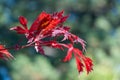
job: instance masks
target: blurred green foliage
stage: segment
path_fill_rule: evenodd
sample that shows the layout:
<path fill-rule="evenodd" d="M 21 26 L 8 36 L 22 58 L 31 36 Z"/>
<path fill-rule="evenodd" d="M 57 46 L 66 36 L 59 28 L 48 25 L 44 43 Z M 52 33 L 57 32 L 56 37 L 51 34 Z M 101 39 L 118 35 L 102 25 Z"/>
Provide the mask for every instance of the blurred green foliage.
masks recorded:
<path fill-rule="evenodd" d="M 79 36 L 85 40 L 87 41 L 87 53 L 89 53 L 84 55 L 90 56 L 93 59 L 94 63 L 94 70 L 88 75 L 87 76 L 86 72 L 78 74 L 76 67 L 76 65 L 74 59 L 72 60 L 68 63 L 64 63 L 60 61 L 64 56 L 65 56 L 66 52 L 59 51 L 48 48 L 45 48 L 46 54 L 50 55 L 47 57 L 42 56 L 35 52 L 34 48 L 30 48 L 18 51 L 11 51 L 15 56 L 16 60 L 11 61 L 7 62 L 3 61 L 0 62 L 0 66 L 4 66 L 7 68 L 10 75 L 13 80 L 120 80 L 120 75 L 119 77 L 120 71 L 120 21 L 119 23 L 120 17 L 120 0 L 63 0 L 12 0 L 0 0 L 0 42 L 1 44 L 5 44 L 7 46 L 15 45 L 15 43 L 24 44 L 26 41 L 22 35 L 17 35 L 15 32 L 9 31 L 9 28 L 14 26 L 19 25 L 18 18 L 18 16 L 22 15 L 26 17 L 27 18 L 29 22 L 29 27 L 40 12 L 45 11 L 51 13 L 52 13 L 56 11 L 64 10 L 66 15 L 70 14 L 70 16 L 65 24 L 71 27 L 71 32 Z"/>

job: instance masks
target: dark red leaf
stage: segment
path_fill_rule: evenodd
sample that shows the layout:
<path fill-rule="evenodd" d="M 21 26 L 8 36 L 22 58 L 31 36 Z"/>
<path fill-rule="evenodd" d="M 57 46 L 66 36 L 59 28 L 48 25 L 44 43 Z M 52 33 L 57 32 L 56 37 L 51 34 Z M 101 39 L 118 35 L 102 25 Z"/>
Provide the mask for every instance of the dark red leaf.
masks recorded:
<path fill-rule="evenodd" d="M 62 17 L 60 22 L 62 23 L 66 21 L 66 19 L 70 16 L 65 16 L 63 17 Z"/>
<path fill-rule="evenodd" d="M 19 18 L 19 22 L 22 24 L 25 29 L 27 29 L 27 19 L 25 17 L 21 16 Z"/>
<path fill-rule="evenodd" d="M 58 17 L 59 18 L 61 18 L 63 16 L 64 10 L 61 11 L 56 14 Z"/>
<path fill-rule="evenodd" d="M 75 58 L 76 60 L 77 68 L 79 73 L 83 71 L 83 68 L 84 66 L 80 59 L 76 56 Z"/>

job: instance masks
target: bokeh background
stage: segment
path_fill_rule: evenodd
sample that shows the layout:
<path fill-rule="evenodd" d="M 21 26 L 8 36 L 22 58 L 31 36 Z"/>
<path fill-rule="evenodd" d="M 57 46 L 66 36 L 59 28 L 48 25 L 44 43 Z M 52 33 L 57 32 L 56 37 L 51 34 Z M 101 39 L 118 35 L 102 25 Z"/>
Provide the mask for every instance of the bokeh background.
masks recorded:
<path fill-rule="evenodd" d="M 71 32 L 77 35 L 86 41 L 87 41 L 87 52 L 86 56 L 88 56 L 92 58 L 94 63 L 94 70 L 88 75 L 84 72 L 79 74 L 77 71 L 75 62 L 74 57 L 70 62 L 66 63 L 64 63 L 60 60 L 65 56 L 66 52 L 46 47 L 44 48 L 45 52 L 48 56 L 46 57 L 41 55 L 35 51 L 33 47 L 28 48 L 18 51 L 10 50 L 11 53 L 15 56 L 15 60 L 6 61 L 2 60 L 0 60 L 0 80 L 120 80 L 120 0 L 0 0 L 0 44 L 3 44 L 7 46 L 11 46 L 16 44 L 16 43 L 20 44 L 24 44 L 26 43 L 26 39 L 23 35 L 19 35 L 12 31 L 9 31 L 9 28 L 18 25 L 20 25 L 18 21 L 18 16 L 22 15 L 26 17 L 29 21 L 28 25 L 30 26 L 37 16 L 43 11 L 50 13 L 63 10 L 65 11 L 65 15 L 70 15 L 65 24 L 71 27 Z"/>

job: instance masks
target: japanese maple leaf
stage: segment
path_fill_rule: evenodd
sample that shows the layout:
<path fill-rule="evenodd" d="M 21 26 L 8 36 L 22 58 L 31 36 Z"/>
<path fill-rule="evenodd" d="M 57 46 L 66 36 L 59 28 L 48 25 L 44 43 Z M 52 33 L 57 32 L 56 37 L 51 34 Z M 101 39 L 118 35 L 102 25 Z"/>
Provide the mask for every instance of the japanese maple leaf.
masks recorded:
<path fill-rule="evenodd" d="M 10 29 L 10 30 L 14 30 L 19 34 L 24 34 L 28 40 L 28 41 L 27 45 L 22 46 L 21 48 L 32 46 L 34 46 L 37 52 L 41 52 L 39 53 L 44 54 L 44 50 L 43 50 L 42 46 L 46 46 L 59 49 L 64 50 L 64 48 L 66 48 L 68 49 L 66 57 L 62 60 L 65 62 L 70 61 L 72 57 L 72 53 L 74 56 L 76 61 L 78 72 L 82 72 L 83 71 L 83 67 L 85 67 L 88 74 L 92 69 L 93 65 L 92 60 L 84 55 L 83 56 L 83 51 L 87 50 L 85 48 L 86 45 L 85 44 L 86 42 L 82 39 L 75 35 L 69 32 L 70 28 L 71 27 L 66 26 L 65 27 L 63 23 L 67 20 L 66 19 L 69 17 L 63 15 L 64 11 L 60 11 L 62 12 L 58 12 L 51 14 L 44 12 L 42 12 L 42 13 L 38 15 L 37 19 L 33 22 L 29 29 L 27 27 L 27 19 L 25 17 L 21 16 L 19 17 L 19 21 L 22 26 L 17 26 Z M 74 47 L 74 44 L 78 44 L 76 43 L 80 43 L 83 49 L 81 50 L 79 49 Z M 63 39 L 60 41 L 58 41 L 57 37 L 60 37 L 63 36 Z M 70 43 L 65 44 L 64 41 L 67 41 L 65 40 L 69 40 Z"/>
<path fill-rule="evenodd" d="M 14 57 L 9 53 L 7 49 L 6 50 L 4 46 L 0 44 L 0 58 L 3 59 L 10 59 Z"/>
<path fill-rule="evenodd" d="M 21 26 L 17 26 L 10 29 L 11 30 L 15 30 L 18 31 L 16 32 L 20 34 L 24 34 L 28 33 L 27 23 L 27 19 L 25 17 L 21 16 L 19 17 L 19 21 L 22 25 L 22 28 Z"/>
<path fill-rule="evenodd" d="M 41 41 L 42 39 L 47 38 L 47 37 L 52 35 L 52 30 L 54 29 L 61 24 L 66 20 L 68 16 L 63 16 L 63 11 L 60 12 L 51 14 L 45 13 L 47 12 L 42 12 L 32 24 L 29 30 L 27 27 L 27 19 L 25 17 L 21 16 L 19 18 L 19 22 L 23 25 L 21 26 L 16 26 L 12 28 L 10 28 L 10 30 L 14 30 L 19 34 L 24 34 L 28 40 L 28 43 L 35 43 L 36 46 L 35 47 L 36 51 L 38 51 L 42 50 L 42 48 L 40 44 L 38 44 L 42 42 L 43 44 L 43 41 Z M 41 50 L 38 50 L 39 49 Z"/>
<path fill-rule="evenodd" d="M 85 65 L 87 73 L 89 73 L 93 68 L 92 69 L 93 64 L 91 59 L 83 55 L 82 51 L 77 48 L 74 48 L 72 44 L 66 45 L 64 43 L 64 47 L 68 48 L 68 51 L 66 57 L 62 60 L 65 62 L 69 61 L 70 59 L 71 61 L 72 55 L 73 54 L 74 54 L 76 61 L 78 72 L 82 72 L 83 70 L 83 68 Z"/>
<path fill-rule="evenodd" d="M 51 30 L 52 32 L 52 28 L 53 29 L 57 26 L 62 23 L 66 20 L 68 16 L 63 16 L 62 13 L 63 15 L 63 11 L 60 11 L 62 12 L 51 14 L 49 14 L 45 12 L 42 12 L 33 23 L 30 28 L 29 30 L 27 27 L 27 19 L 25 17 L 21 16 L 19 18 L 19 22 L 23 25 L 21 26 L 17 26 L 10 29 L 10 30 L 14 30 L 17 31 L 18 34 L 26 34 L 24 35 L 28 38 L 29 42 L 34 41 L 37 39 L 37 40 L 41 38 L 41 36 L 44 36 L 42 35 L 47 36 L 48 35 Z"/>

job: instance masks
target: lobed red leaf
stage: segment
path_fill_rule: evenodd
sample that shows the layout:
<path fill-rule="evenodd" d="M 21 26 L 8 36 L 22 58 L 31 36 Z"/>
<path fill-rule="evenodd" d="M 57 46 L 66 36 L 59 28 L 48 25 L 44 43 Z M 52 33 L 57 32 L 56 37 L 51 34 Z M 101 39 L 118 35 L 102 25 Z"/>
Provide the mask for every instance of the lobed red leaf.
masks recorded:
<path fill-rule="evenodd" d="M 41 52 L 39 53 L 44 54 L 44 50 L 43 50 L 42 46 L 47 46 L 60 49 L 68 48 L 67 54 L 63 60 L 65 62 L 70 61 L 72 57 L 72 53 L 75 57 L 78 71 L 79 72 L 83 71 L 83 67 L 85 67 L 88 74 L 92 69 L 93 65 L 93 64 L 91 59 L 83 55 L 83 53 L 80 49 L 76 48 L 73 47 L 75 43 L 80 43 L 83 49 L 84 52 L 85 48 L 86 45 L 85 44 L 86 42 L 77 36 L 69 32 L 69 27 L 63 25 L 63 24 L 66 20 L 69 17 L 67 16 L 63 16 L 64 11 L 60 11 L 62 12 L 58 12 L 51 14 L 44 12 L 41 13 L 33 23 L 30 28 L 29 30 L 27 27 L 27 19 L 22 16 L 19 17 L 19 20 L 22 25 L 22 28 L 21 26 L 17 26 L 10 29 L 10 30 L 14 30 L 18 33 L 21 34 L 25 34 L 25 35 L 28 40 L 28 45 L 26 46 L 33 46 L 33 44 L 37 52 Z M 57 39 L 59 36 L 63 36 L 63 39 L 62 39 L 61 43 L 57 41 Z M 66 41 L 64 40 L 69 40 L 70 42 L 71 43 L 67 44 L 62 43 L 62 41 Z M 4 51 L 0 52 L 3 53 L 3 52 Z"/>
<path fill-rule="evenodd" d="M 0 58 L 3 59 L 8 59 L 15 58 L 7 51 L 9 50 L 5 49 L 6 48 L 2 45 L 0 45 Z"/>
<path fill-rule="evenodd" d="M 86 57 L 83 59 L 83 60 L 85 64 L 86 68 L 87 74 L 93 70 L 92 66 L 93 66 L 92 60 L 90 58 Z"/>
<path fill-rule="evenodd" d="M 21 16 L 19 18 L 19 22 L 22 24 L 25 29 L 27 29 L 27 19 L 25 17 Z"/>
<path fill-rule="evenodd" d="M 73 47 L 72 47 L 68 49 L 66 57 L 62 60 L 65 61 L 63 62 L 70 61 L 72 57 Z"/>
<path fill-rule="evenodd" d="M 83 68 L 84 66 L 80 59 L 79 60 L 78 56 L 75 57 L 76 61 L 77 67 L 79 73 L 83 71 Z"/>
<path fill-rule="evenodd" d="M 20 27 L 21 26 L 15 26 L 17 27 L 10 28 L 10 30 L 14 30 L 19 34 L 24 34 L 28 32 L 27 30 Z"/>
<path fill-rule="evenodd" d="M 39 15 L 35 21 L 34 21 L 29 30 L 31 32 L 38 31 L 38 29 L 42 30 L 45 26 L 47 20 L 48 22 L 51 18 L 50 14 L 45 13 L 47 12 L 43 12 L 40 14 Z"/>

